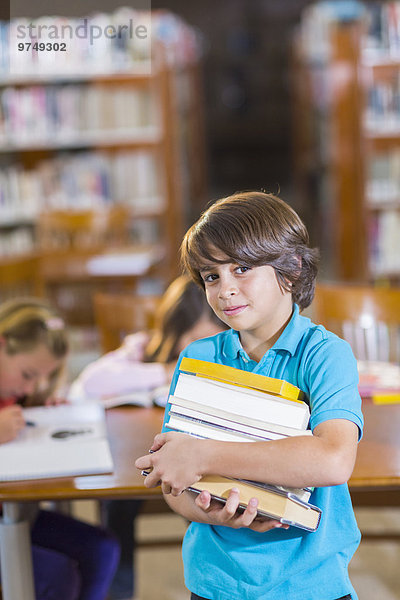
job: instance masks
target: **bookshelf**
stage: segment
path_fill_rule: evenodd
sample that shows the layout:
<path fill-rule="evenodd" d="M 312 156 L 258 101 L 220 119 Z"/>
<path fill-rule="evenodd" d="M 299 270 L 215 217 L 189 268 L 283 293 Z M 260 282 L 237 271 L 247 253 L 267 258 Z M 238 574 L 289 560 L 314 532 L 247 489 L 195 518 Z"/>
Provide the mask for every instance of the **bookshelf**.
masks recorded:
<path fill-rule="evenodd" d="M 196 101 L 200 94 L 198 74 L 200 59 L 200 48 L 194 31 L 176 16 L 164 11 L 149 13 L 125 8 L 108 15 L 95 14 L 84 20 L 48 17 L 32 22 L 36 32 L 40 26 L 48 31 L 54 28 L 75 31 L 80 27 L 115 28 L 125 23 L 151 27 L 151 41 L 146 44 L 134 37 L 90 39 L 68 40 L 66 55 L 16 50 L 15 33 L 20 28 L 27 32 L 28 19 L 18 19 L 0 25 L 0 263 L 38 250 L 37 226 L 42 214 L 54 211 L 101 211 L 120 205 L 129 210 L 130 239 L 133 245 L 162 248 L 162 259 L 156 272 L 142 275 L 158 278 L 160 292 L 178 272 L 177 251 L 192 211 L 190 204 L 205 184 L 199 175 L 202 159 L 201 123 L 197 120 Z M 198 167 L 195 173 L 185 165 L 184 158 L 195 153 Z M 42 247 L 41 256 L 47 251 Z"/>
<path fill-rule="evenodd" d="M 327 279 L 398 283 L 400 279 L 400 252 L 397 238 L 400 225 L 400 105 L 399 101 L 400 63 L 399 43 L 390 45 L 388 33 L 394 14 L 391 7 L 395 5 L 400 22 L 399 3 L 364 5 L 353 2 L 353 11 L 341 15 L 339 7 L 342 3 L 318 3 L 304 12 L 302 22 L 294 42 L 292 78 L 296 120 L 295 135 L 295 175 L 304 206 L 311 206 L 308 216 L 314 243 L 320 246 L 325 257 L 322 274 Z"/>

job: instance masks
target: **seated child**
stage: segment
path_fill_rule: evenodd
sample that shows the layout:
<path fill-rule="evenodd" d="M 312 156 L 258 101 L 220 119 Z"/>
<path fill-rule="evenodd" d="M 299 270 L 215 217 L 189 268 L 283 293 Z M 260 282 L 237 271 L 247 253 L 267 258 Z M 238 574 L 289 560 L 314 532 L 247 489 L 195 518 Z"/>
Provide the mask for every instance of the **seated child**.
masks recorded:
<path fill-rule="evenodd" d="M 42 301 L 28 298 L 8 301 L 0 305 L 0 443 L 6 443 L 14 439 L 25 425 L 21 404 L 29 404 L 31 400 L 49 402 L 55 390 L 64 366 L 68 348 L 64 322 L 52 308 Z M 33 565 L 36 600 L 105 600 L 118 563 L 120 551 L 118 542 L 113 535 L 105 530 L 52 511 L 40 510 L 32 526 Z"/>
<path fill-rule="evenodd" d="M 214 203 L 186 233 L 182 246 L 183 261 L 192 278 L 205 289 L 207 300 L 217 316 L 231 328 L 213 337 L 193 342 L 180 355 L 222 364 L 288 381 L 303 390 L 310 404 L 312 436 L 296 436 L 261 442 L 224 442 L 190 436 L 166 430 L 156 436 L 150 453 L 135 460 L 137 468 L 151 471 L 144 481 L 150 488 L 160 483 L 167 502 L 175 511 L 191 521 L 183 543 L 185 582 L 195 600 L 332 600 L 357 597 L 348 575 L 348 564 L 360 541 L 347 484 L 354 465 L 358 441 L 363 428 L 356 361 L 347 343 L 299 313 L 312 302 L 317 268 L 317 252 L 309 248 L 307 229 L 292 208 L 274 195 L 259 192 L 237 193 Z M 309 501 L 323 510 L 319 528 L 313 533 L 257 516 L 257 499 L 253 497 L 243 512 L 238 511 L 240 492 L 233 486 L 225 505 L 213 499 L 207 490 L 196 496 L 185 489 L 207 474 L 246 479 L 290 487 L 316 487 Z M 170 387 L 173 394 L 178 376 L 177 368 Z"/>

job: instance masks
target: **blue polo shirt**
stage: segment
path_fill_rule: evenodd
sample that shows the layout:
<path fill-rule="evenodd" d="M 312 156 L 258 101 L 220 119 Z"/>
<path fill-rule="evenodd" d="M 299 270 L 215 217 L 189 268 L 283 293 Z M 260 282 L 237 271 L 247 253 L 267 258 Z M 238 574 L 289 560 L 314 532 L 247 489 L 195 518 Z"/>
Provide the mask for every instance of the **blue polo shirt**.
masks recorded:
<path fill-rule="evenodd" d="M 347 485 L 316 488 L 309 501 L 322 509 L 321 522 L 316 532 L 308 532 L 291 526 L 288 530 L 277 529 L 264 533 L 255 532 L 247 528 L 233 529 L 228 527 L 191 523 L 185 536 L 182 549 L 186 585 L 191 592 L 212 600 L 334 600 L 350 593 L 353 599 L 358 598 L 348 577 L 348 564 L 359 544 L 360 534 L 355 519 Z M 311 413 L 310 426 L 312 430 L 319 424 L 330 419 L 344 419 L 352 421 L 358 426 L 361 438 L 363 422 L 360 397 L 357 389 L 358 377 L 356 362 L 349 345 L 335 335 L 301 315 L 295 304 L 292 318 L 272 348 L 264 355 L 259 363 L 251 360 L 241 346 L 238 332 L 231 330 L 192 343 L 182 353 L 180 359 L 184 356 L 215 362 L 289 381 L 304 391 L 309 400 Z M 171 394 L 174 390 L 178 374 L 176 369 L 171 386 Z"/>

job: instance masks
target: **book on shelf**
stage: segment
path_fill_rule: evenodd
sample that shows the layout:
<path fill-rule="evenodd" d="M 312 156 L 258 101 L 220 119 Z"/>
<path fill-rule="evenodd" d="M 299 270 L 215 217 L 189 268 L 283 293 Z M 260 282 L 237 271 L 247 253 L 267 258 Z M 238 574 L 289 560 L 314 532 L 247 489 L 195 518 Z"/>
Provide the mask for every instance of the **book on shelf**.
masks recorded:
<path fill-rule="evenodd" d="M 297 387 L 282 381 L 262 376 L 222 365 L 184 358 L 180 366 L 180 371 L 174 393 L 169 398 L 169 409 L 166 421 L 166 427 L 172 430 L 198 437 L 227 442 L 251 442 L 275 440 L 298 435 L 312 435 L 311 431 L 307 429 L 310 415 L 308 406 L 305 401 L 298 399 L 304 397 Z M 280 519 L 282 523 L 287 523 L 312 530 L 318 526 L 320 510 L 308 503 L 313 488 L 292 488 L 214 476 L 207 476 L 191 486 L 191 491 L 207 490 L 220 501 L 226 498 L 231 488 L 237 484 L 240 490 L 241 504 L 246 504 L 251 497 L 257 497 L 259 501 L 259 515 Z M 292 396 L 292 401 L 282 397 L 277 393 L 270 392 L 279 389 Z M 205 374 L 212 375 L 210 380 Z M 275 493 L 277 498 L 273 499 Z"/>
<path fill-rule="evenodd" d="M 301 499 L 296 495 L 283 489 L 265 484 L 258 484 L 252 481 L 233 479 L 212 475 L 208 475 L 187 489 L 196 493 L 206 490 L 210 492 L 214 499 L 225 502 L 229 495 L 231 489 L 235 487 L 239 489 L 240 497 L 240 510 L 244 510 L 250 499 L 256 496 L 259 502 L 258 507 L 258 515 L 278 520 L 282 523 L 312 531 L 317 530 L 321 516 L 321 509 Z"/>
<path fill-rule="evenodd" d="M 28 408 L 23 411 L 26 425 L 13 441 L 0 445 L 0 481 L 14 481 L 109 473 L 113 472 L 113 462 L 107 436 L 104 409 L 97 403 L 65 404 L 56 406 L 36 407 Z"/>

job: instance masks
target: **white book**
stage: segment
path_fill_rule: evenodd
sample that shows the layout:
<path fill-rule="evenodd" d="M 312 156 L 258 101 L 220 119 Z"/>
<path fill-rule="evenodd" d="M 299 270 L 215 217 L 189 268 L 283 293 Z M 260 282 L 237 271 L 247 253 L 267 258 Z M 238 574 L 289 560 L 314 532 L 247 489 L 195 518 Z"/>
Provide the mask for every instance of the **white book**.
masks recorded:
<path fill-rule="evenodd" d="M 78 405 L 74 404 L 65 404 L 56 406 L 36 407 L 24 409 L 24 415 L 27 425 L 13 441 L 0 445 L 0 481 L 24 480 L 108 473 L 113 472 L 113 462 L 107 437 L 104 408 L 97 403 L 89 402 Z"/>
<path fill-rule="evenodd" d="M 251 419 L 246 417 L 244 421 L 242 416 L 238 422 L 232 419 L 229 414 L 219 410 L 215 411 L 211 408 L 201 406 L 199 403 L 197 409 L 182 405 L 186 402 L 172 396 L 168 399 L 171 404 L 169 414 L 177 414 L 211 424 L 249 434 L 255 436 L 261 436 L 268 435 L 268 439 L 278 439 L 289 436 L 312 435 L 311 430 L 305 430 L 297 429 Z M 191 403 L 193 407 L 197 403 Z M 222 417 L 226 414 L 227 418 Z M 255 424 L 247 424 L 250 422 Z M 219 414 L 212 414 L 214 412 Z"/>
<path fill-rule="evenodd" d="M 237 416 L 250 416 L 254 419 L 301 429 L 307 429 L 310 413 L 307 404 L 301 401 L 289 400 L 264 392 L 194 375 L 180 372 L 174 393 L 175 397 L 196 402 L 208 407 L 224 411 Z"/>
<path fill-rule="evenodd" d="M 169 419 L 166 425 L 168 428 L 200 437 L 222 441 L 243 442 L 263 441 L 271 439 L 265 435 L 263 437 L 251 435 L 228 429 L 192 419 L 183 417 L 175 414 L 170 414 Z"/>
<path fill-rule="evenodd" d="M 213 427 L 206 423 L 197 422 L 193 420 L 185 418 L 175 414 L 170 414 L 169 419 L 166 425 L 170 428 L 179 432 L 200 437 L 219 441 L 234 442 L 246 442 L 267 441 L 274 438 L 267 438 L 267 431 L 264 437 L 256 437 L 232 431 L 228 431 L 220 427 Z M 255 485 L 261 488 L 277 489 L 294 494 L 303 501 L 307 502 L 311 495 L 313 488 L 293 488 L 282 486 L 273 486 L 269 484 L 264 484 L 260 482 L 246 481 L 251 485 Z"/>

